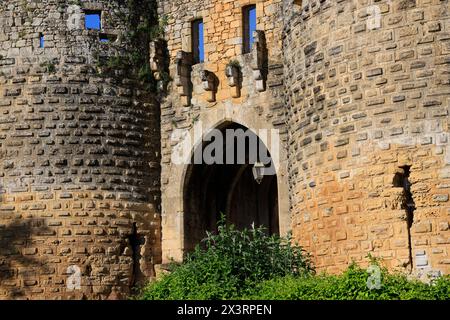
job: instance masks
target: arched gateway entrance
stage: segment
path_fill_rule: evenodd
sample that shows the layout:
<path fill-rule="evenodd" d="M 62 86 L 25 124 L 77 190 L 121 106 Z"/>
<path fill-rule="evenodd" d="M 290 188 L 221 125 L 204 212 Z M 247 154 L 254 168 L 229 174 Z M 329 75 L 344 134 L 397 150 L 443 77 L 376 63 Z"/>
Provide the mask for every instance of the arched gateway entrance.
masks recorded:
<path fill-rule="evenodd" d="M 234 123 L 227 123 L 218 128 L 223 138 L 220 142 L 213 138 L 197 147 L 194 153 L 193 160 L 186 173 L 183 192 L 184 230 L 184 248 L 185 252 L 193 249 L 205 236 L 205 231 L 214 231 L 221 213 L 226 215 L 228 223 L 234 224 L 238 229 L 249 228 L 253 222 L 256 226 L 264 225 L 270 234 L 279 233 L 278 193 L 277 178 L 273 162 L 266 147 L 256 134 L 241 125 Z M 257 182 L 258 172 L 255 167 L 261 162 L 266 163 L 263 174 L 258 175 L 263 179 Z M 214 156 L 215 161 L 211 165 L 206 158 L 210 155 Z M 218 148 L 211 148 L 214 143 Z"/>

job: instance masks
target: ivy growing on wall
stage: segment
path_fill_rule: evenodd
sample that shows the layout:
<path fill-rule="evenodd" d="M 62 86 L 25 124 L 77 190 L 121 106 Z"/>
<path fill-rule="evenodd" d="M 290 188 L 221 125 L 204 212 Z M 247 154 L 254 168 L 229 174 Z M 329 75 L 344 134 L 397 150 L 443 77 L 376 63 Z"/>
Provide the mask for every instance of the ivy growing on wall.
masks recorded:
<path fill-rule="evenodd" d="M 106 61 L 99 59 L 99 66 L 104 72 L 108 73 L 115 70 L 120 70 L 129 76 L 139 81 L 149 90 L 156 90 L 156 81 L 153 76 L 149 63 L 149 46 L 150 42 L 164 36 L 164 30 L 167 23 L 167 17 L 164 16 L 158 19 L 156 0 L 126 0 L 128 14 L 119 14 L 119 17 L 128 32 L 122 40 L 121 46 L 127 47 L 126 54 L 121 54 L 122 50 L 117 48 L 116 55 L 109 57 Z"/>

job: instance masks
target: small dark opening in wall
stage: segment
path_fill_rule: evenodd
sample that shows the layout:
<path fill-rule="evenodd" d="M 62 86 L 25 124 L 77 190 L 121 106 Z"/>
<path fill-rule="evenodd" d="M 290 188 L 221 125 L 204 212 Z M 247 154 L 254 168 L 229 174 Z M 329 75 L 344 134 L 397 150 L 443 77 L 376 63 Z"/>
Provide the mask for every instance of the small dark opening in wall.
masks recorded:
<path fill-rule="evenodd" d="M 141 278 L 142 277 L 140 269 L 140 263 L 141 255 L 140 250 L 143 243 L 143 239 L 139 234 L 137 228 L 137 224 L 133 223 L 131 231 L 131 233 L 128 237 L 129 244 L 131 248 L 132 254 L 132 259 L 133 263 L 132 270 L 132 279 L 131 283 L 134 287 Z"/>
<path fill-rule="evenodd" d="M 39 48 L 44 48 L 45 44 L 45 39 L 43 34 L 41 32 L 39 35 Z"/>
<path fill-rule="evenodd" d="M 85 11 L 85 28 L 88 30 L 101 30 L 101 11 Z"/>
<path fill-rule="evenodd" d="M 393 182 L 393 186 L 397 188 L 403 188 L 404 186 L 404 173 L 399 173 L 397 172 L 394 176 Z"/>
<path fill-rule="evenodd" d="M 302 0 L 294 0 L 294 5 L 297 5 L 301 7 L 302 5 Z"/>
<path fill-rule="evenodd" d="M 114 42 L 117 38 L 117 36 L 115 35 L 108 34 L 104 33 L 100 33 L 99 36 L 100 43 L 101 42 L 106 43 L 110 42 Z"/>
<path fill-rule="evenodd" d="M 409 265 L 411 269 L 413 267 L 412 254 L 411 229 L 414 219 L 415 204 L 411 190 L 411 183 L 409 179 L 411 171 L 411 166 L 403 166 L 399 168 L 404 171 L 395 174 L 393 181 L 393 186 L 396 187 L 403 188 L 402 207 L 406 212 L 406 219 L 408 236 L 409 256 Z"/>
<path fill-rule="evenodd" d="M 408 224 L 409 228 L 412 224 L 413 218 L 412 214 L 415 209 L 415 205 L 412 194 L 411 189 L 411 183 L 409 180 L 410 174 L 410 170 L 411 166 L 403 166 L 399 168 L 404 171 L 400 173 L 396 173 L 394 177 L 393 182 L 394 187 L 399 187 L 403 188 L 404 192 L 402 203 L 402 208 L 406 210 L 409 213 L 408 218 Z"/>

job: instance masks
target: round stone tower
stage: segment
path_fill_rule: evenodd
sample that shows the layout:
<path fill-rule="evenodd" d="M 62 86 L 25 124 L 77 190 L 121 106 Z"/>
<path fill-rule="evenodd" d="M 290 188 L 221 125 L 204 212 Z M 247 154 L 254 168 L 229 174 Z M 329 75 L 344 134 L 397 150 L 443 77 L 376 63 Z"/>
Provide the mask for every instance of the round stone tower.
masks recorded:
<path fill-rule="evenodd" d="M 95 1 L 9 0 L 0 3 L 0 298 L 86 298 L 109 299 L 124 297 L 137 282 L 154 275 L 153 265 L 160 261 L 159 174 L 159 109 L 151 89 L 147 67 L 148 39 L 138 34 L 141 26 L 147 27 L 154 14 L 152 1 L 131 0 L 125 1 L 99 0 Z M 134 71 L 136 65 L 142 68 Z"/>
<path fill-rule="evenodd" d="M 342 270 L 353 260 L 359 263 L 366 263 L 368 254 L 381 258 L 389 267 L 409 270 L 421 274 L 449 273 L 450 257 L 449 223 L 450 209 L 450 124 L 449 120 L 450 82 L 450 16 L 448 0 L 392 0 L 370 1 L 339 0 L 303 1 L 285 0 L 285 36 L 283 42 L 286 93 L 288 113 L 290 188 L 292 227 L 295 238 L 313 254 L 318 268 L 334 272 Z"/>

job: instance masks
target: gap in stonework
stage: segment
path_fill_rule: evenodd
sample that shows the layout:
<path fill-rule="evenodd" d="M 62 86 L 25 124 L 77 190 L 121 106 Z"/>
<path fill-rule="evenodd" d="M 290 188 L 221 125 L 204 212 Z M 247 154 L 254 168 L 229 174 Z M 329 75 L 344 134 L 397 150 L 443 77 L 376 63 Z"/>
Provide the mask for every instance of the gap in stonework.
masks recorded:
<path fill-rule="evenodd" d="M 402 207 L 406 212 L 406 218 L 408 238 L 409 261 L 408 264 L 412 272 L 413 265 L 412 244 L 411 234 L 411 230 L 414 219 L 415 204 L 411 190 L 411 183 L 409 179 L 411 171 L 411 166 L 406 165 L 401 167 L 402 171 L 401 173 L 396 173 L 394 177 L 393 183 L 394 187 L 403 188 L 402 203 Z"/>

